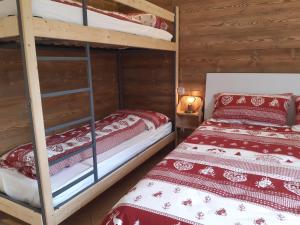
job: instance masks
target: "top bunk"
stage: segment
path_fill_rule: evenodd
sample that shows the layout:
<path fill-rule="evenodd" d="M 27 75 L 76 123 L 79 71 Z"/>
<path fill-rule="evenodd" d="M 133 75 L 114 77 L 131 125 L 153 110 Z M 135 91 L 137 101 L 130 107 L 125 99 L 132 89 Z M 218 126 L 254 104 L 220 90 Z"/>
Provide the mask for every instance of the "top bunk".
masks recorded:
<path fill-rule="evenodd" d="M 125 14 L 109 11 L 102 10 L 91 6 L 82 5 L 81 1 L 67 0 L 23 0 L 20 9 L 22 18 L 20 22 L 24 23 L 24 19 L 31 24 L 33 36 L 38 40 L 42 42 L 49 42 L 57 44 L 57 40 L 64 44 L 79 45 L 85 42 L 90 43 L 94 47 L 125 48 L 130 47 L 162 50 L 169 51 L 177 51 L 178 43 L 176 39 L 176 32 L 178 29 L 178 7 L 175 13 L 171 12 L 144 0 L 113 0 L 113 1 L 146 13 L 146 14 Z M 0 40 L 11 40 L 19 37 L 18 14 L 17 0 L 2 0 L 0 3 Z M 174 36 L 166 30 L 156 24 L 151 26 L 149 24 L 145 25 L 147 18 L 153 19 L 153 15 L 148 15 L 152 13 L 157 21 L 167 21 L 174 24 Z M 84 18 L 84 8 L 86 8 L 86 22 Z M 141 15 L 145 16 L 143 18 L 139 17 Z"/>

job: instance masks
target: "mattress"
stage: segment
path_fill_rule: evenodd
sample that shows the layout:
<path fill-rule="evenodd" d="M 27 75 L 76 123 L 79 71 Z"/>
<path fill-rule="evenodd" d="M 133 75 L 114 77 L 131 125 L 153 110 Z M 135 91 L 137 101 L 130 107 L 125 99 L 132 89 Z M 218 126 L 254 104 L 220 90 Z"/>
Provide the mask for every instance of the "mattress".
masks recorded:
<path fill-rule="evenodd" d="M 135 186 L 117 203 L 104 220 L 102 225 L 121 224 L 125 225 L 140 224 L 196 224 L 215 225 L 219 224 L 234 225 L 299 225 L 300 207 L 300 133 L 294 132 L 289 128 L 239 124 L 231 124 L 213 121 L 206 121 L 189 137 L 159 163 Z"/>
<path fill-rule="evenodd" d="M 98 13 L 90 10 L 88 10 L 88 22 L 89 26 L 99 28 L 123 32 L 127 33 L 159 39 L 170 41 L 173 36 L 167 31 L 151 27 L 128 21 L 126 21 L 109 16 Z M 32 6 L 33 16 L 39 17 L 47 19 L 58 20 L 71 23 L 79 24 L 83 24 L 82 13 L 82 9 L 77 7 L 56 2 L 48 0 L 32 0 Z M 2 0 L 0 3 L 0 18 L 5 17 L 11 15 L 16 15 L 17 13 L 16 0 Z"/>
<path fill-rule="evenodd" d="M 159 140 L 171 133 L 172 123 L 170 122 L 155 130 L 149 131 L 145 131 L 137 136 L 115 147 L 109 151 L 110 153 L 101 154 L 97 156 L 98 162 L 98 177 L 99 179 L 104 177 L 134 157 Z M 40 207 L 38 187 L 36 180 L 31 179 L 14 170 L 4 169 L 0 168 L 0 191 L 15 199 L 29 204 L 35 207 Z M 93 168 L 92 158 L 76 164 L 73 166 L 65 169 L 59 173 L 51 177 L 51 184 L 53 192 L 58 190 L 69 184 L 92 170 Z M 66 201 L 80 191 L 92 184 L 94 180 L 93 175 L 91 175 L 79 183 L 54 198 L 53 201 L 54 207 Z"/>

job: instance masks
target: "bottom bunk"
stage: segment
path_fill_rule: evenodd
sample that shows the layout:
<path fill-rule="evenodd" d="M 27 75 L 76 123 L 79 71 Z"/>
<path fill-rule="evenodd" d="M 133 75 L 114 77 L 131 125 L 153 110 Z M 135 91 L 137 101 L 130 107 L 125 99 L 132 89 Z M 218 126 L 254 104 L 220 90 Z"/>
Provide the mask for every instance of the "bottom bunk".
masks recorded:
<path fill-rule="evenodd" d="M 131 111 L 125 110 L 112 114 L 101 121 L 99 126 L 96 126 L 97 154 L 97 164 L 98 176 L 99 182 L 95 185 L 101 185 L 101 181 L 110 178 L 110 174 L 117 173 L 123 168 L 130 167 L 134 168 L 161 149 L 174 140 L 174 136 L 172 133 L 172 123 L 162 114 L 147 111 Z M 66 155 L 62 155 L 64 158 L 53 157 L 53 149 L 59 146 L 66 146 L 71 143 L 76 147 L 75 150 L 79 151 L 79 146 L 89 146 L 89 138 L 88 133 L 82 132 L 82 128 L 87 128 L 87 124 L 82 127 L 70 130 L 60 134 L 47 137 L 48 149 L 49 161 L 52 162 L 58 161 L 60 170 L 57 169 L 57 164 L 50 167 L 52 192 L 54 193 L 53 203 L 54 207 L 61 208 L 77 195 L 78 198 L 88 188 L 94 184 L 94 180 L 93 167 L 93 158 L 88 157 L 91 150 L 89 148 L 82 152 L 74 152 L 74 148 L 68 149 L 68 154 L 72 150 L 70 157 L 81 155 L 71 161 L 66 161 Z M 39 193 L 38 186 L 35 177 L 34 170 L 28 170 L 28 167 L 20 166 L 20 158 L 28 163 L 28 156 L 31 152 L 28 149 L 24 151 L 29 144 L 18 147 L 2 156 L 0 172 L 0 191 L 4 193 L 11 198 L 37 208 L 40 208 Z M 109 184 L 105 184 L 105 188 L 107 188 L 123 177 L 121 176 L 115 176 Z M 17 155 L 18 159 L 13 159 L 19 161 L 12 166 L 10 161 L 12 156 Z M 137 160 L 139 156 L 144 154 L 148 155 L 145 159 Z M 73 183 L 83 176 L 87 176 L 78 183 Z M 117 126 L 125 128 L 111 131 L 113 127 L 117 129 Z M 121 172 L 127 174 L 132 170 L 128 169 Z M 61 216 L 60 221 L 67 217 Z M 103 149 L 103 144 L 108 147 Z M 66 167 L 62 169 L 62 161 L 64 166 Z M 143 129 L 137 128 L 145 126 Z M 22 154 L 17 154 L 19 150 Z"/>

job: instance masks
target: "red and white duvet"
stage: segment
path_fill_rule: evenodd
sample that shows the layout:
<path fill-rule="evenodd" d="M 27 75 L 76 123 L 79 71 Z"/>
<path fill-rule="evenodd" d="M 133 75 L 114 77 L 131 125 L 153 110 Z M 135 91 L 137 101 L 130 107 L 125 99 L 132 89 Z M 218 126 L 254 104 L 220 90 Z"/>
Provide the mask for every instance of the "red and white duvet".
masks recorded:
<path fill-rule="evenodd" d="M 104 220 L 102 225 L 182 225 L 187 224 L 216 225 L 300 225 L 300 133 L 295 133 L 289 128 L 280 128 L 245 125 L 236 125 L 213 122 L 206 122 L 152 170 L 125 196 L 118 203 Z"/>

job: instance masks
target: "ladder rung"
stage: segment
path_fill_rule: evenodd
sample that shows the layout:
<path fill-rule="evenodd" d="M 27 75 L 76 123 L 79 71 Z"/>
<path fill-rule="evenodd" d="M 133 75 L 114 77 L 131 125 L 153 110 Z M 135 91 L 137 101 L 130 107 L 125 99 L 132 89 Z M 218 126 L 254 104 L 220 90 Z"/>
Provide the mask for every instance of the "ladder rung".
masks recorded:
<path fill-rule="evenodd" d="M 57 196 L 70 188 L 79 183 L 83 180 L 94 174 L 94 171 L 93 170 L 88 173 L 82 176 L 69 184 L 62 188 L 58 190 L 53 193 L 52 194 L 53 198 Z"/>
<path fill-rule="evenodd" d="M 51 166 L 60 162 L 64 160 L 80 153 L 86 150 L 91 149 L 92 152 L 92 144 L 89 144 L 89 145 L 82 147 L 75 151 L 65 155 L 63 157 L 50 161 L 49 160 L 49 165 Z"/>
<path fill-rule="evenodd" d="M 46 134 L 48 134 L 57 130 L 58 130 L 70 127 L 76 125 L 83 123 L 84 123 L 88 122 L 92 120 L 92 117 L 86 117 L 78 120 L 76 120 L 62 124 L 52 127 L 48 128 L 45 130 Z"/>
<path fill-rule="evenodd" d="M 88 59 L 88 57 L 61 57 L 45 56 L 41 56 L 37 57 L 38 61 L 87 61 Z"/>
<path fill-rule="evenodd" d="M 90 90 L 90 88 L 80 88 L 82 89 L 77 89 L 71 90 L 61 91 L 55 92 L 45 93 L 41 95 L 43 97 L 41 98 L 55 97 L 67 95 L 79 93 L 85 92 L 89 92 Z"/>

